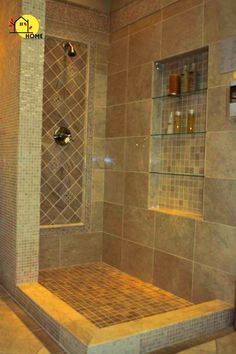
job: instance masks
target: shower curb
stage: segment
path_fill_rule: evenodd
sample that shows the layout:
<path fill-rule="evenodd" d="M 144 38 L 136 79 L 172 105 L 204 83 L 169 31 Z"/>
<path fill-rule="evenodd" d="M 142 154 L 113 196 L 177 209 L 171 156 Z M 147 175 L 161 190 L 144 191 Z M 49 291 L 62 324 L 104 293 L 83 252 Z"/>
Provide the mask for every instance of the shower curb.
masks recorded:
<path fill-rule="evenodd" d="M 103 328 L 98 328 L 87 319 L 38 283 L 18 285 L 15 295 L 16 299 L 25 309 L 68 353 L 73 354 L 144 354 L 192 339 L 221 330 L 227 327 L 232 326 L 234 317 L 234 310 L 232 306 L 220 300 L 215 300 L 164 313 L 125 323 Z"/>

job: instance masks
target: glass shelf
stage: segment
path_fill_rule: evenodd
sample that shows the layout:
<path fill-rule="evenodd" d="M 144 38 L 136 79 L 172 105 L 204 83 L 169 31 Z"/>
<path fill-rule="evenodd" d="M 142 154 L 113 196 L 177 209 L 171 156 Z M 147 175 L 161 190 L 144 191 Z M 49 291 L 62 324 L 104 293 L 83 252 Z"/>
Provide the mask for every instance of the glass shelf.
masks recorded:
<path fill-rule="evenodd" d="M 191 136 L 197 135 L 200 134 L 204 134 L 207 132 L 205 131 L 196 131 L 198 132 L 186 133 L 188 132 L 176 133 L 155 133 L 151 134 L 151 137 L 169 136 L 181 136 L 186 135 L 190 137 Z"/>
<path fill-rule="evenodd" d="M 171 99 L 184 97 L 198 94 L 202 93 L 208 90 L 206 89 L 208 88 L 203 88 L 201 89 L 196 90 L 192 91 L 191 91 L 184 93 L 182 93 L 174 95 L 168 95 L 170 94 L 165 95 L 155 96 L 151 98 L 154 99 Z"/>
<path fill-rule="evenodd" d="M 158 172 L 150 171 L 151 174 L 167 175 L 172 176 L 180 176 L 195 177 L 203 178 L 205 176 L 202 174 L 198 174 L 184 173 L 180 173 L 164 172 Z"/>

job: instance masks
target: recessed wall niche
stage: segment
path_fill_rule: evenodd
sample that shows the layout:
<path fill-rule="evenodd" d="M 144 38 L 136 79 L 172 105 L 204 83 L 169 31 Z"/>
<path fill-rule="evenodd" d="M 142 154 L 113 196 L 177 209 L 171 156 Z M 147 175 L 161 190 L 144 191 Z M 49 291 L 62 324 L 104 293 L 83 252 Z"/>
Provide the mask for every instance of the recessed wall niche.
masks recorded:
<path fill-rule="evenodd" d="M 149 207 L 162 211 L 180 214 L 187 214 L 199 217 L 202 213 L 203 190 L 204 176 L 205 144 L 206 122 L 206 108 L 208 65 L 208 48 L 203 49 L 170 58 L 160 61 L 154 63 L 153 80 L 153 98 L 151 144 L 150 181 Z"/>

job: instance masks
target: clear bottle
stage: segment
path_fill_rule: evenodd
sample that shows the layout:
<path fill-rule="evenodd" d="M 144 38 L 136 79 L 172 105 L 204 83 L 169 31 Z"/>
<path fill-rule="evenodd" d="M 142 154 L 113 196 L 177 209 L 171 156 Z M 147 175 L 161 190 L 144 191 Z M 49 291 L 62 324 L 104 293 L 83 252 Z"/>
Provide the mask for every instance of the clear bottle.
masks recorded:
<path fill-rule="evenodd" d="M 196 63 L 192 63 L 189 73 L 188 86 L 189 91 L 195 91 L 197 88 L 197 76 Z"/>
<path fill-rule="evenodd" d="M 188 65 L 184 65 L 183 70 L 181 76 L 181 93 L 184 93 L 188 92 L 189 80 L 189 74 Z"/>
<path fill-rule="evenodd" d="M 167 129 L 167 134 L 173 134 L 174 122 L 173 112 L 171 112 L 169 117 Z"/>
<path fill-rule="evenodd" d="M 175 113 L 174 122 L 174 133 L 180 133 L 181 131 L 181 113 L 180 111 L 176 111 Z"/>
<path fill-rule="evenodd" d="M 195 122 L 195 113 L 193 109 L 190 109 L 188 113 L 187 124 L 187 131 L 188 133 L 192 133 L 194 132 Z"/>

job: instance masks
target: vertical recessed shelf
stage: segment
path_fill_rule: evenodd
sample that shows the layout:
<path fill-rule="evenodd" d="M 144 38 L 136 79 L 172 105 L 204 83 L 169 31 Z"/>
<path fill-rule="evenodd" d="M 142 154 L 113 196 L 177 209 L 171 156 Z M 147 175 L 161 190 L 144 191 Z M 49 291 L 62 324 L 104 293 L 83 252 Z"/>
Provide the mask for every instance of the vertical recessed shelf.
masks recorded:
<path fill-rule="evenodd" d="M 206 120 L 207 74 L 208 62 L 208 50 L 204 48 L 193 52 L 156 62 L 154 66 L 153 95 L 153 111 L 151 141 L 150 185 L 149 207 L 172 212 L 199 215 L 202 215 L 203 184 L 204 180 L 205 142 Z M 168 95 L 168 83 L 170 74 L 176 74 L 181 75 L 184 64 L 189 66 L 193 63 L 196 63 L 197 77 L 197 84 L 194 90 L 172 96 Z M 168 131 L 168 124 L 171 113 L 174 117 L 176 111 L 181 112 L 181 127 L 180 132 Z M 193 133 L 187 133 L 187 118 L 189 110 L 194 110 L 195 116 L 195 123 Z"/>

